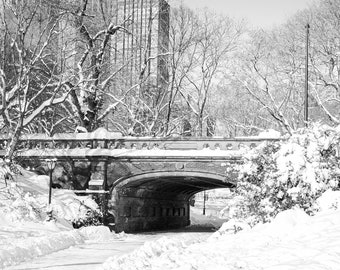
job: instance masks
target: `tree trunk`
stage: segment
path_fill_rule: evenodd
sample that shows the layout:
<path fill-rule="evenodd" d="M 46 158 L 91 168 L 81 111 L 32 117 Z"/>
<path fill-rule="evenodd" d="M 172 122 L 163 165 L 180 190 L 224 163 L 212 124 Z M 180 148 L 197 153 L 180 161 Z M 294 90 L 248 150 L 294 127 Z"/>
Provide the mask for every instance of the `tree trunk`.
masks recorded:
<path fill-rule="evenodd" d="M 11 137 L 9 144 L 7 147 L 5 157 L 4 155 L 4 160 L 6 160 L 10 162 L 12 161 L 14 153 L 17 148 L 20 136 L 21 136 L 22 126 L 23 121 L 22 118 L 21 118 L 12 136 Z"/>
<path fill-rule="evenodd" d="M 203 135 L 203 116 L 204 115 L 200 114 L 198 116 L 198 126 L 197 135 L 198 137 L 202 137 Z"/>

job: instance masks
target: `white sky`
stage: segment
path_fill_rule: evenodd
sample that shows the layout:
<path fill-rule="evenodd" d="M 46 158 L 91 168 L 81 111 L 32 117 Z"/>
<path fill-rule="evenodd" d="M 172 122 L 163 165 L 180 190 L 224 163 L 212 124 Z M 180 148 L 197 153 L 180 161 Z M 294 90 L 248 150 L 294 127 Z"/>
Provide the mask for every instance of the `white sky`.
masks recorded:
<path fill-rule="evenodd" d="M 255 27 L 269 28 L 277 24 L 283 23 L 292 15 L 299 10 L 306 8 L 313 0 L 183 0 L 184 4 L 194 9 L 207 7 L 216 11 L 237 19 L 245 18 L 249 23 Z"/>

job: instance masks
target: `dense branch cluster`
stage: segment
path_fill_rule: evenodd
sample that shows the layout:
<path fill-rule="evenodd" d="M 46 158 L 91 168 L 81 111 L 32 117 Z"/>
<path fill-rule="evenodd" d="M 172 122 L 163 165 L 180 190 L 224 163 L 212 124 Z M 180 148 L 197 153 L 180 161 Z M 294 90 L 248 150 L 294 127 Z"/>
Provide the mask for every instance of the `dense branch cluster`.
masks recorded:
<path fill-rule="evenodd" d="M 120 20 L 116 19 L 118 12 L 105 6 L 105 1 L 93 2 L 89 0 L 75 1 L 68 0 L 50 1 L 39 0 L 23 1 L 0 0 L 0 97 L 0 132 L 7 132 L 13 135 L 7 154 L 12 159 L 18 139 L 22 133 L 41 133 L 71 132 L 77 130 L 92 131 L 102 126 L 132 136 L 168 136 L 176 134 L 186 136 L 205 136 L 220 135 L 229 136 L 252 135 L 259 130 L 274 128 L 290 134 L 303 125 L 303 98 L 305 63 L 305 24 L 310 23 L 309 84 L 310 92 L 309 98 L 311 121 L 322 121 L 336 125 L 340 122 L 338 113 L 340 84 L 339 0 L 321 0 L 290 19 L 286 24 L 271 30 L 248 29 L 245 22 L 238 22 L 227 17 L 206 11 L 193 11 L 183 6 L 171 7 L 169 23 L 162 26 L 168 39 L 166 47 L 155 53 L 151 44 L 158 15 L 151 16 L 145 27 L 145 41 L 132 32 L 137 14 L 127 14 Z M 156 62 L 166 67 L 166 79 L 161 86 L 154 83 L 153 77 L 160 75 L 150 73 L 150 64 Z M 121 36 L 135 46 L 127 53 L 116 48 Z M 116 60 L 120 57 L 125 61 L 113 61 L 113 54 Z"/>

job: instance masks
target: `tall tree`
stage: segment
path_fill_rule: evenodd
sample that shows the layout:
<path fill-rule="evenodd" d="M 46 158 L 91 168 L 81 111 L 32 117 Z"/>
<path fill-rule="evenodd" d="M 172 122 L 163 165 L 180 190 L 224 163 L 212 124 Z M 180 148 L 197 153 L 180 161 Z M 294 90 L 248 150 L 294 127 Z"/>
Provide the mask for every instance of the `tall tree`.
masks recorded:
<path fill-rule="evenodd" d="M 340 123 L 340 116 L 339 112 L 340 106 L 340 24 L 340 2 L 336 0 L 324 0 L 312 7 L 304 20 L 309 22 L 311 26 L 310 32 L 311 34 L 310 41 L 311 39 L 310 58 L 310 70 L 311 74 L 309 84 L 311 89 L 311 93 L 317 105 L 325 115 L 329 123 L 338 124 Z"/>
<path fill-rule="evenodd" d="M 196 50 L 198 22 L 197 15 L 191 10 L 182 5 L 177 8 L 173 8 L 171 12 L 170 39 L 170 55 L 168 65 L 170 75 L 168 93 L 169 91 L 169 96 L 167 100 L 167 110 L 166 114 L 164 134 L 169 135 L 174 132 L 178 132 L 178 126 L 182 125 L 183 121 L 188 120 L 183 112 L 183 105 L 180 101 L 179 91 L 185 87 L 187 83 L 185 79 L 188 72 L 193 68 L 194 62 L 194 57 Z"/>
<path fill-rule="evenodd" d="M 339 112 L 339 69 L 340 46 L 339 39 L 339 0 L 322 0 L 311 5 L 309 9 L 304 10 L 291 17 L 288 23 L 274 29 L 260 32 L 253 32 L 250 36 L 250 45 L 246 47 L 245 53 L 240 54 L 240 60 L 235 71 L 236 85 L 242 85 L 241 91 L 246 91 L 258 104 L 260 112 L 267 111 L 263 116 L 269 127 L 280 126 L 284 132 L 289 132 L 304 125 L 303 111 L 305 80 L 306 46 L 306 25 L 310 24 L 310 44 L 308 57 L 309 61 L 309 75 L 308 79 L 309 93 L 309 121 L 321 121 L 332 124 L 339 124 Z"/>
<path fill-rule="evenodd" d="M 60 74 L 53 51 L 54 51 L 58 37 L 58 24 L 65 14 L 64 12 L 55 12 L 55 10 L 40 0 L 26 1 L 13 1 L 1 0 L 1 20 L 3 35 L 0 63 L 0 90 L 1 102 L 0 111 L 2 126 L 2 132 L 7 132 L 10 136 L 11 140 L 7 148 L 6 158 L 10 160 L 12 159 L 20 136 L 24 129 L 28 127 L 47 109 L 64 102 L 71 90 L 67 85 L 67 78 Z"/>
<path fill-rule="evenodd" d="M 238 43 L 243 32 L 243 27 L 229 18 L 209 12 L 207 10 L 195 13 L 184 7 L 180 6 L 179 8 L 173 10 L 170 32 L 171 55 L 169 63 L 170 71 L 169 97 L 167 108 L 167 116 L 165 124 L 166 128 L 166 134 L 171 134 L 171 132 L 183 132 L 177 127 L 190 123 L 192 133 L 198 136 L 204 135 L 203 128 L 204 124 L 208 118 L 209 101 L 218 83 L 221 78 L 221 74 L 227 70 L 228 62 L 236 49 Z"/>
<path fill-rule="evenodd" d="M 180 94 L 196 118 L 195 125 L 196 125 L 195 132 L 197 136 L 203 136 L 203 125 L 208 116 L 207 111 L 207 106 L 214 89 L 219 81 L 222 77 L 222 69 L 225 73 L 228 62 L 232 57 L 240 40 L 243 28 L 241 24 L 236 23 L 228 17 L 215 15 L 206 10 L 200 15 L 198 22 L 198 27 L 195 40 L 190 52 L 193 61 L 192 68 L 186 72 L 185 77 L 187 84 L 186 88 L 180 90 Z"/>
<path fill-rule="evenodd" d="M 152 63 L 157 63 L 167 56 L 166 48 L 154 52 L 154 40 L 152 35 L 158 35 L 160 31 L 167 31 L 167 18 L 158 13 L 167 12 L 167 6 L 159 5 L 157 0 L 152 5 L 151 2 L 136 1 L 127 4 L 123 11 L 121 6 L 116 4 L 114 9 L 105 8 L 106 12 L 101 9 L 91 10 L 90 6 L 95 3 L 84 0 L 72 7 L 70 20 L 73 24 L 71 31 L 78 37 L 76 41 L 70 36 L 71 47 L 76 46 L 77 52 L 69 61 L 74 76 L 70 84 L 74 90 L 71 93 L 71 101 L 80 124 L 86 131 L 92 131 L 105 123 L 109 123 L 126 134 L 151 135 L 157 133 L 160 128 L 160 121 L 161 115 L 164 110 L 164 101 L 167 93 L 159 86 L 154 78 L 157 74 L 150 72 Z M 139 13 L 144 14 L 149 20 L 142 20 Z M 165 28 L 155 32 L 156 26 Z M 164 17 L 163 21 L 157 21 Z"/>

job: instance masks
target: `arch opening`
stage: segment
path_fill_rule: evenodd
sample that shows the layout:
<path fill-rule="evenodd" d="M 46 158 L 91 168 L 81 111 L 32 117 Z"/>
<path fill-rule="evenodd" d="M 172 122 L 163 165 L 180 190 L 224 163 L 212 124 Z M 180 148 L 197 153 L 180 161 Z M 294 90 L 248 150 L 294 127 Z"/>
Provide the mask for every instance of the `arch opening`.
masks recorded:
<path fill-rule="evenodd" d="M 123 178 L 114 182 L 111 190 L 112 198 L 115 203 L 116 231 L 141 231 L 157 229 L 163 229 L 184 227 L 190 224 L 190 198 L 195 194 L 205 190 L 220 188 L 231 188 L 236 185 L 235 181 L 227 179 L 225 175 L 216 174 L 205 172 L 188 172 L 182 171 L 180 172 L 150 172 Z"/>

